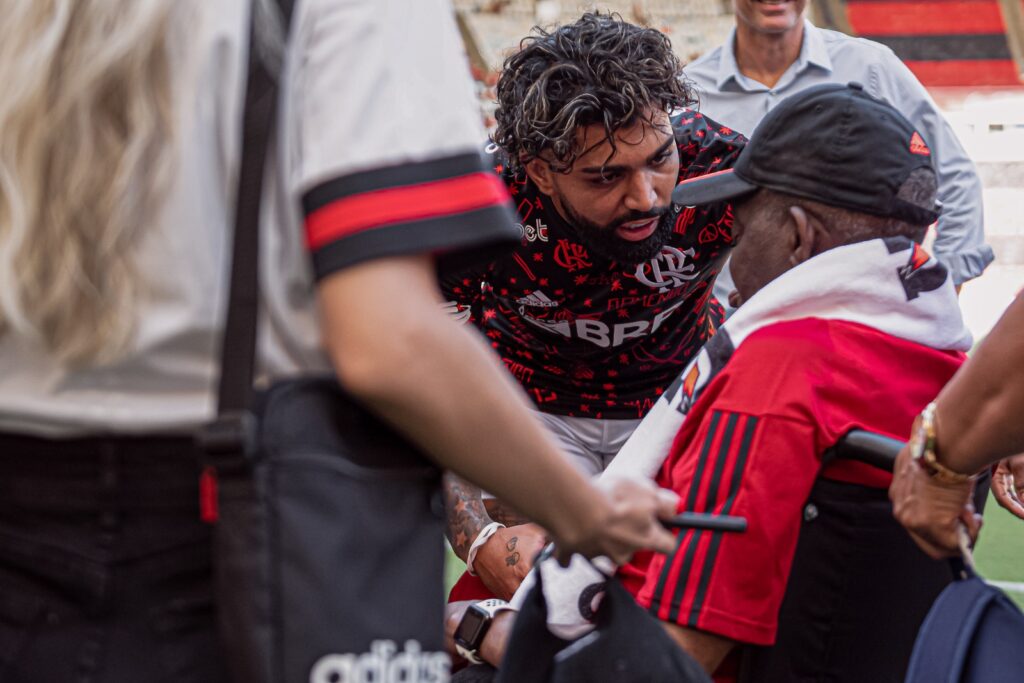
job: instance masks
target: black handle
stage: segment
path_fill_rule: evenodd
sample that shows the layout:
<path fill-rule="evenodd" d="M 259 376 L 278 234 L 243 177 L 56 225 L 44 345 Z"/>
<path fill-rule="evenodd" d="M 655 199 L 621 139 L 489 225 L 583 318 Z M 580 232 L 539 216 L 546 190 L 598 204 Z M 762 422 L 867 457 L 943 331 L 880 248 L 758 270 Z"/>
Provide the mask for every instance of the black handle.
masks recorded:
<path fill-rule="evenodd" d="M 741 533 L 747 531 L 747 520 L 743 517 L 691 512 L 682 512 L 671 518 L 661 522 L 665 527 L 671 529 L 702 529 L 716 531 Z"/>
<path fill-rule="evenodd" d="M 892 473 L 897 455 L 906 443 L 897 439 L 863 430 L 855 429 L 843 436 L 825 455 L 826 461 L 836 458 L 859 461 Z"/>

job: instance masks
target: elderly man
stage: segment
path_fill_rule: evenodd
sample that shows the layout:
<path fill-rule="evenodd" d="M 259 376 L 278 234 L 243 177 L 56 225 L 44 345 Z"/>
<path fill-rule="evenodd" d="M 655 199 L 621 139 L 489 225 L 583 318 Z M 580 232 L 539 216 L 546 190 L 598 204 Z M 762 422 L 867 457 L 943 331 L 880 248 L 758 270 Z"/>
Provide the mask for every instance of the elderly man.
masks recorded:
<path fill-rule="evenodd" d="M 726 42 L 686 67 L 686 76 L 696 84 L 702 113 L 749 136 L 768 112 L 785 98 L 810 87 L 825 83 L 861 82 L 868 93 L 895 106 L 929 142 L 938 176 L 939 198 L 945 207 L 938 223 L 933 252 L 950 271 L 957 286 L 981 274 L 994 257 L 991 248 L 984 243 L 981 184 L 974 167 L 930 96 L 910 71 L 886 45 L 815 27 L 802 17 L 807 0 L 734 0 L 736 27 Z M 724 304 L 732 285 L 727 265 L 716 284 L 715 294 Z"/>
<path fill-rule="evenodd" d="M 918 245 L 939 211 L 929 145 L 923 135 L 894 109 L 852 84 L 819 86 L 792 97 L 768 115 L 732 171 L 682 182 L 672 200 L 686 206 L 726 200 L 736 202 L 733 253 L 739 310 L 711 340 L 644 420 L 607 473 L 651 476 L 680 495 L 682 511 L 744 516 L 750 521 L 747 533 L 729 536 L 705 530 L 680 531 L 673 553 L 640 556 L 618 572 L 622 582 L 686 651 L 722 680 L 730 680 L 721 664 L 741 653 L 744 681 L 901 681 L 918 627 L 936 594 L 952 579 L 947 567 L 924 556 L 892 518 L 886 491 L 890 476 L 858 463 L 828 461 L 825 454 L 849 429 L 863 428 L 897 437 L 906 434 L 915 416 L 958 368 L 971 341 L 960 317 L 953 283 L 946 268 Z M 579 565 L 562 574 L 543 568 L 550 626 L 563 636 L 580 634 L 591 601 L 580 599 L 599 577 Z M 513 615 L 499 612 L 478 648 L 485 658 L 498 656 Z M 462 605 L 449 606 L 449 634 L 457 633 Z"/>

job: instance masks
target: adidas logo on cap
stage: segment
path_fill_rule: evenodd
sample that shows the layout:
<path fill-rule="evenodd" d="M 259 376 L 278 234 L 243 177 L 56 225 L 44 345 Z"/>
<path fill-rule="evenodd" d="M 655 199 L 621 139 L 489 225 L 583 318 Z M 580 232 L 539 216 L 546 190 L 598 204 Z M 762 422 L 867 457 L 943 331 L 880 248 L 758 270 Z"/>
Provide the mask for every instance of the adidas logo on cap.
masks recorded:
<path fill-rule="evenodd" d="M 930 150 L 925 143 L 922 137 L 915 131 L 911 137 L 909 150 L 910 148 L 911 153 L 926 156 L 930 156 Z"/>

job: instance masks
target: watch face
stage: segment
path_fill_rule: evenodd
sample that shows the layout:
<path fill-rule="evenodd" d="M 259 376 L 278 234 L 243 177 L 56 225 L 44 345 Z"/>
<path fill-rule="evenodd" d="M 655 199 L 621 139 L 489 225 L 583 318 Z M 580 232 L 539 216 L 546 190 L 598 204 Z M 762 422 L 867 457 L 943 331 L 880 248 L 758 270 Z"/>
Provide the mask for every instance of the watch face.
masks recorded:
<path fill-rule="evenodd" d="M 480 608 L 475 605 L 471 605 L 467 610 L 456 632 L 455 637 L 456 642 L 471 650 L 478 650 L 486 625 L 490 619 L 489 615 Z"/>

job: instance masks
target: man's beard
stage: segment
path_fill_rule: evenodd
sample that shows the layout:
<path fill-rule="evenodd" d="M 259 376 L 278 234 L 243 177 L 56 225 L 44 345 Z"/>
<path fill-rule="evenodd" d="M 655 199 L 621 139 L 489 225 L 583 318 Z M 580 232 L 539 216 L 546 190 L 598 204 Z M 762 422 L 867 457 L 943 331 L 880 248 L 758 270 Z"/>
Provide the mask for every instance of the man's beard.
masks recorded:
<path fill-rule="evenodd" d="M 566 215 L 567 222 L 578 238 L 589 251 L 607 259 L 632 267 L 654 258 L 668 241 L 673 231 L 672 221 L 666 220 L 667 207 L 645 212 L 634 211 L 603 227 L 583 217 L 563 196 L 561 203 Z M 658 217 L 659 219 L 657 226 L 652 234 L 643 240 L 634 242 L 619 237 L 616 233 L 616 228 L 626 223 Z"/>

